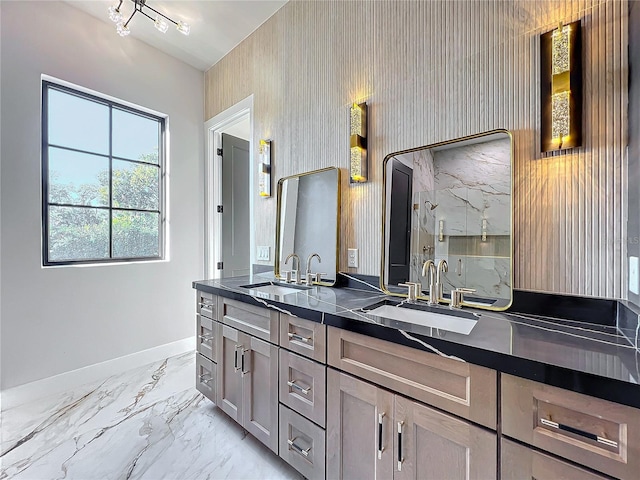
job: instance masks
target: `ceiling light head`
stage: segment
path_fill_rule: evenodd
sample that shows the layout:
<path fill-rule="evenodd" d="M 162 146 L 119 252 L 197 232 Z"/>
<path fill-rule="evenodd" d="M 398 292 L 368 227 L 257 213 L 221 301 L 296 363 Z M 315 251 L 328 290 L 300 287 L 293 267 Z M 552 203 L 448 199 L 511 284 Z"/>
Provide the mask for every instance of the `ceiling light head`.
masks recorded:
<path fill-rule="evenodd" d="M 128 27 L 121 22 L 116 25 L 116 27 L 117 33 L 122 37 L 128 36 L 131 33 Z"/>
<path fill-rule="evenodd" d="M 190 25 L 181 21 L 178 21 L 177 24 L 177 30 L 181 33 L 185 35 L 189 35 L 190 33 Z"/>
<path fill-rule="evenodd" d="M 108 10 L 110 20 L 114 22 L 115 23 L 119 23 L 121 22 L 123 18 L 121 12 L 120 12 L 118 7 L 112 6 L 110 6 Z"/>
<path fill-rule="evenodd" d="M 169 27 L 169 24 L 159 15 L 157 15 L 154 24 L 156 29 L 165 34 Z"/>

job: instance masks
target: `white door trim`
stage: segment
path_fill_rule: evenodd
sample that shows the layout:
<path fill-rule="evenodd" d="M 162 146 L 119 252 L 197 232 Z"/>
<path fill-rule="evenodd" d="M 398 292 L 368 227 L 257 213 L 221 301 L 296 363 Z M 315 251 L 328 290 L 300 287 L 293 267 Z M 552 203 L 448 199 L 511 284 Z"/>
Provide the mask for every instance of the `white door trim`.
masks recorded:
<path fill-rule="evenodd" d="M 205 263 L 205 278 L 219 278 L 220 272 L 214 267 L 221 258 L 221 236 L 222 220 L 220 216 L 216 215 L 216 206 L 222 203 L 221 192 L 222 173 L 221 162 L 216 162 L 216 152 L 222 143 L 222 133 L 228 128 L 249 117 L 250 128 L 249 147 L 249 173 L 250 177 L 248 186 L 250 193 L 249 212 L 250 222 L 252 222 L 254 207 L 254 158 L 253 137 L 253 94 L 205 122 L 205 137 L 206 147 L 205 170 L 205 237 L 204 241 L 205 249 L 204 255 Z M 254 231 L 253 225 L 249 225 L 250 237 L 250 270 L 253 275 L 253 266 L 255 262 Z"/>

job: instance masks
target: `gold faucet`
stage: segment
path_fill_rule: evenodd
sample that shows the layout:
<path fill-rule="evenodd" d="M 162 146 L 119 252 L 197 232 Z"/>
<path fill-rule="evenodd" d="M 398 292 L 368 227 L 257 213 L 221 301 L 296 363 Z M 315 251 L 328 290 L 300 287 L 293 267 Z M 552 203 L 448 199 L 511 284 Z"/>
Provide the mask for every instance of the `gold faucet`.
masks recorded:
<path fill-rule="evenodd" d="M 436 273 L 436 283 L 435 287 L 436 293 L 436 303 L 439 303 L 443 298 L 443 285 L 441 275 L 446 272 L 448 272 L 448 265 L 447 260 L 443 259 L 438 262 Z"/>
<path fill-rule="evenodd" d="M 436 271 L 436 267 L 434 261 L 429 259 L 423 264 L 422 273 L 423 277 L 429 276 L 429 299 L 428 304 L 432 305 L 438 303 L 438 299 L 436 295 L 435 281 Z"/>

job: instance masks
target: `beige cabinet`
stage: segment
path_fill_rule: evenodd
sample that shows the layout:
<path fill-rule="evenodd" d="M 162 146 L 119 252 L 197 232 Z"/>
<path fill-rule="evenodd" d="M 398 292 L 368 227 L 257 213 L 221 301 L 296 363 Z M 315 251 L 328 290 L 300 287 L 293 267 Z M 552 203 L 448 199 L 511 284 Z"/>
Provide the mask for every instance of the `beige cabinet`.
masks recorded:
<path fill-rule="evenodd" d="M 217 404 L 221 409 L 274 452 L 278 453 L 278 392 L 277 388 L 278 368 L 278 347 L 226 325 L 222 325 L 217 348 L 219 356 L 217 383 Z"/>
<path fill-rule="evenodd" d="M 501 395 L 502 411 L 502 434 L 530 445 L 617 478 L 637 478 L 640 471 L 640 410 L 559 388 L 503 374 Z"/>
<path fill-rule="evenodd" d="M 529 480 L 533 479 L 542 480 L 601 480 L 605 478 L 576 466 L 544 454 L 530 448 L 505 439 L 501 443 L 501 479 L 506 480 Z"/>
<path fill-rule="evenodd" d="M 328 364 L 336 368 L 362 378 L 409 397 L 495 430 L 497 423 L 497 371 L 446 357 L 341 329 L 328 327 Z"/>
<path fill-rule="evenodd" d="M 328 374 L 328 386 L 327 445 L 334 445 L 327 453 L 327 478 L 431 479 L 497 478 L 497 435 L 467 422 L 387 391 L 363 381 L 329 369 Z"/>
<path fill-rule="evenodd" d="M 215 403 L 216 401 L 217 375 L 217 353 L 216 348 L 219 324 L 215 321 L 217 297 L 211 294 L 205 292 L 197 291 L 196 304 L 196 389 L 209 399 Z"/>
<path fill-rule="evenodd" d="M 327 455 L 327 479 L 390 479 L 393 475 L 393 394 L 366 382 L 328 368 L 327 373 Z"/>

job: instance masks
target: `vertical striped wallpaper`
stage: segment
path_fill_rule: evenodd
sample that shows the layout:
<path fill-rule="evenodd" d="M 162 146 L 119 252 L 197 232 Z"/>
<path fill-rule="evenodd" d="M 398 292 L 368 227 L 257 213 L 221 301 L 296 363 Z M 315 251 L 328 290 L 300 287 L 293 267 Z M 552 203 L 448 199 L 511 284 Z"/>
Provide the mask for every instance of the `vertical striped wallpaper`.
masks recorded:
<path fill-rule="evenodd" d="M 253 93 L 254 97 L 254 145 L 260 137 L 273 139 L 273 178 L 330 166 L 343 167 L 340 270 L 372 275 L 380 274 L 382 159 L 391 152 L 499 128 L 514 132 L 514 284 L 515 288 L 610 297 L 625 296 L 626 230 L 627 34 L 628 5 L 626 1 L 578 0 L 554 1 L 429 1 L 411 2 L 389 0 L 381 1 L 291 1 L 206 73 L 205 115 L 208 119 Z M 566 153 L 543 154 L 539 153 L 539 35 L 556 27 L 559 21 L 567 23 L 582 19 L 584 72 L 584 146 Z M 349 140 L 348 117 L 351 102 L 366 100 L 369 105 L 369 140 L 370 182 L 359 185 L 348 185 Z M 276 198 L 260 199 L 254 191 L 256 245 L 275 245 Z M 346 247 L 360 248 L 360 268 L 346 269 Z"/>

